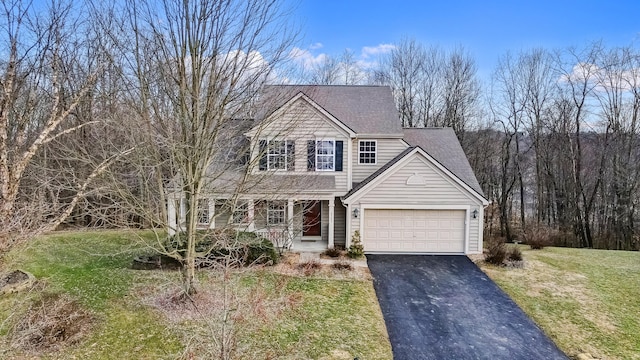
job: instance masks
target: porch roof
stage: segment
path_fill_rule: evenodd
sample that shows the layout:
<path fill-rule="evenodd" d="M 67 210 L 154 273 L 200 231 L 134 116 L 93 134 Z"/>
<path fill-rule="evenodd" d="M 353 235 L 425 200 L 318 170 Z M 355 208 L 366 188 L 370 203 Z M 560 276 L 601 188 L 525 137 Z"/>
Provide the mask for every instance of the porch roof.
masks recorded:
<path fill-rule="evenodd" d="M 285 196 L 289 197 L 304 194 L 332 194 L 335 190 L 335 175 L 313 174 L 303 174 L 297 175 L 267 173 L 263 174 L 256 174 L 248 175 L 245 179 L 243 174 L 239 172 L 225 172 L 210 180 L 206 186 L 206 191 L 213 194 L 224 195 L 238 194 L 247 196 L 257 195 L 280 196 Z"/>

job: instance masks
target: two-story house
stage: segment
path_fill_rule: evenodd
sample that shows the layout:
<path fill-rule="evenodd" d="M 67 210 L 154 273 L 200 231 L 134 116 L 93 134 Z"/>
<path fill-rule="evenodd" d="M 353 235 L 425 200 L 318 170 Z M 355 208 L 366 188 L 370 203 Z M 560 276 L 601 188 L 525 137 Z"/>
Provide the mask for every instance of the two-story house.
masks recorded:
<path fill-rule="evenodd" d="M 454 132 L 448 128 L 402 128 L 390 87 L 381 86 L 270 86 L 266 93 L 277 94 L 278 102 L 271 110 L 258 115 L 244 135 L 250 144 L 249 175 L 228 174 L 217 179 L 201 209 L 201 224 L 210 228 L 228 226 L 247 231 L 255 231 L 277 243 L 298 250 L 320 250 L 337 246 L 349 246 L 354 232 L 358 230 L 366 253 L 438 253 L 465 254 L 482 252 L 483 209 L 488 204 Z M 180 196 L 173 194 L 175 201 L 169 201 L 169 227 L 174 230 L 180 219 Z M 224 210 L 231 196 L 235 197 L 232 210 Z"/>

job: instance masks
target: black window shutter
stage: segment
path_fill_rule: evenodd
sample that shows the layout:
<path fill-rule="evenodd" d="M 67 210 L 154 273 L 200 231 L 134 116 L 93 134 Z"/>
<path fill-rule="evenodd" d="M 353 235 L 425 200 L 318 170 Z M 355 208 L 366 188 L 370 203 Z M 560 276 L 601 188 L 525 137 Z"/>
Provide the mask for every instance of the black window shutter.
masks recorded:
<path fill-rule="evenodd" d="M 286 141 L 287 153 L 287 170 L 290 171 L 294 171 L 295 169 L 295 141 L 289 140 Z"/>
<path fill-rule="evenodd" d="M 343 171 L 343 141 L 336 141 L 335 162 L 336 162 L 335 167 L 335 171 Z"/>
<path fill-rule="evenodd" d="M 315 171 L 315 161 L 316 145 L 315 140 L 309 140 L 307 143 L 307 170 L 310 171 Z"/>
<path fill-rule="evenodd" d="M 267 141 L 265 140 L 260 140 L 259 143 L 259 154 L 260 158 L 259 163 L 259 170 L 267 170 Z"/>

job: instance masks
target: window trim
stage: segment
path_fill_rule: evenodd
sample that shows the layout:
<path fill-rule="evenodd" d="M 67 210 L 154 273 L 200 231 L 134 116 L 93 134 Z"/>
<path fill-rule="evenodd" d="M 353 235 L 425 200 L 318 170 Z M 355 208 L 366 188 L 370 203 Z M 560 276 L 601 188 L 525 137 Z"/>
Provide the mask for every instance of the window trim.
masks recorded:
<path fill-rule="evenodd" d="M 315 171 L 324 172 L 335 172 L 336 166 L 336 142 L 335 138 L 317 138 L 315 141 Z M 331 169 L 323 169 L 319 168 L 320 161 L 318 161 L 320 156 L 328 157 L 330 155 L 324 154 L 318 154 L 320 147 L 318 145 L 323 142 L 332 142 L 332 164 Z"/>
<path fill-rule="evenodd" d="M 287 220 L 286 217 L 286 206 L 284 202 L 274 201 L 268 201 L 267 204 L 267 217 L 266 221 L 268 226 L 274 226 L 285 225 Z M 278 222 L 276 223 L 272 222 L 272 215 L 273 211 L 278 213 L 278 218 L 282 218 L 282 222 Z"/>
<path fill-rule="evenodd" d="M 373 139 L 362 139 L 358 141 L 358 164 L 361 165 L 377 165 L 377 158 L 378 160 L 377 153 L 378 148 L 377 144 L 377 140 Z M 361 151 L 361 143 L 363 143 L 364 142 L 369 142 L 374 144 L 375 148 L 374 152 L 370 151 Z M 373 153 L 374 157 L 374 162 L 368 162 L 370 163 L 362 162 L 361 154 L 368 154 L 366 153 L 370 154 Z"/>
<path fill-rule="evenodd" d="M 268 139 L 267 142 L 267 150 L 266 154 L 267 160 L 267 170 L 272 171 L 288 171 L 288 154 L 287 139 L 280 140 L 276 139 Z M 284 168 L 272 168 L 272 158 L 281 157 L 279 156 L 284 156 Z M 284 154 L 271 154 L 271 150 L 275 148 L 271 144 L 275 142 L 281 142 L 284 149 Z"/>
<path fill-rule="evenodd" d="M 244 203 L 237 204 L 235 209 L 234 210 L 231 215 L 232 219 L 232 224 L 248 224 L 249 222 L 249 209 L 248 202 L 244 202 Z M 239 213 L 243 213 L 242 217 L 242 221 L 236 221 L 236 214 L 238 214 Z"/>
<path fill-rule="evenodd" d="M 200 198 L 202 199 L 198 199 L 197 208 L 197 224 L 200 225 L 209 225 L 211 221 L 209 198 Z M 206 222 L 200 221 L 205 218 L 204 216 L 206 213 Z M 200 205 L 204 202 L 205 206 Z"/>

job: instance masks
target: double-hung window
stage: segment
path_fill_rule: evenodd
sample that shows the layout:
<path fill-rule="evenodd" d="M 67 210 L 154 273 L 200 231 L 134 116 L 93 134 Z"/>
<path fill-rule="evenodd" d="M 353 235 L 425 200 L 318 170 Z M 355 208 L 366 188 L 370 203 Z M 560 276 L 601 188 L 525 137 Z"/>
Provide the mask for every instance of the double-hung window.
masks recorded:
<path fill-rule="evenodd" d="M 377 144 L 376 140 L 360 140 L 358 149 L 359 153 L 359 164 L 376 164 L 377 150 Z"/>
<path fill-rule="evenodd" d="M 335 140 L 330 140 L 316 140 L 316 157 L 315 161 L 316 167 L 316 171 L 335 171 Z"/>
<path fill-rule="evenodd" d="M 267 158 L 268 170 L 287 170 L 287 153 L 286 142 L 282 140 L 273 140 L 269 141 Z"/>
<path fill-rule="evenodd" d="M 292 140 L 260 140 L 260 151 L 261 155 L 259 167 L 260 170 L 284 170 L 293 171 L 295 164 L 295 142 Z"/>
<path fill-rule="evenodd" d="M 200 224 L 209 224 L 210 219 L 209 208 L 209 200 L 207 199 L 199 199 L 197 205 L 197 222 Z"/>
<path fill-rule="evenodd" d="M 282 202 L 269 202 L 267 209 L 267 221 L 268 225 L 279 225 L 285 223 L 285 204 Z"/>
<path fill-rule="evenodd" d="M 232 223 L 235 224 L 243 224 L 248 222 L 248 204 L 246 203 L 241 203 L 243 204 L 238 204 L 234 211 L 233 210 L 232 219 Z"/>

